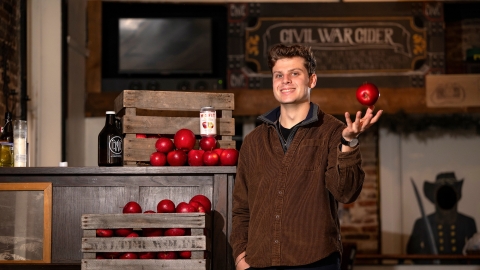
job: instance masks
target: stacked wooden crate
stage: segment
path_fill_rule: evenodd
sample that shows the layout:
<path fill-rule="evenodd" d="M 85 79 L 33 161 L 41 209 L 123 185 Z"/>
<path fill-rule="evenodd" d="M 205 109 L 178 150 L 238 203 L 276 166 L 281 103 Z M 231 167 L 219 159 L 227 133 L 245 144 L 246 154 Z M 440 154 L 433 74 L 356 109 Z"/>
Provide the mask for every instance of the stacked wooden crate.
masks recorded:
<path fill-rule="evenodd" d="M 173 136 L 179 129 L 186 128 L 191 130 L 198 136 L 200 136 L 200 120 L 199 116 L 201 108 L 211 106 L 217 111 L 217 140 L 221 148 L 235 148 L 235 141 L 231 140 L 235 133 L 235 123 L 232 117 L 232 112 L 234 108 L 234 94 L 230 93 L 165 91 L 130 90 L 124 90 L 115 100 L 115 109 L 117 116 L 122 118 L 122 130 L 125 135 L 123 148 L 124 154 L 124 165 L 130 165 L 134 166 L 149 162 L 150 155 L 155 151 L 155 146 L 156 138 L 137 138 L 136 134 L 148 134 L 159 135 L 173 138 Z"/>
<path fill-rule="evenodd" d="M 81 270 L 108 270 L 127 269 L 134 270 L 175 269 L 209 270 L 211 262 L 207 255 L 211 249 L 211 240 L 208 236 L 211 229 L 211 219 L 207 213 L 182 213 L 162 214 L 154 213 L 152 214 L 90 214 L 82 215 L 81 224 L 84 234 L 82 241 L 82 247 L 83 257 L 81 265 Z M 191 230 L 191 235 L 183 236 L 134 237 L 96 237 L 96 229 L 119 229 L 121 228 L 133 228 L 139 230 L 146 228 L 183 228 Z M 97 255 L 114 252 L 118 253 L 133 252 L 164 252 L 166 251 L 191 251 L 192 255 L 190 259 L 97 259 Z"/>

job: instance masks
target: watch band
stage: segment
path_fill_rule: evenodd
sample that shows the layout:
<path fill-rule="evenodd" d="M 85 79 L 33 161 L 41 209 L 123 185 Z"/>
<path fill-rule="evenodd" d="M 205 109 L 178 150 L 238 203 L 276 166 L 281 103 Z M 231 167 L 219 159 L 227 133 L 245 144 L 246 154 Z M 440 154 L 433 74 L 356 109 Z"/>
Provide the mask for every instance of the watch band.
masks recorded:
<path fill-rule="evenodd" d="M 359 144 L 359 140 L 356 138 L 355 138 L 350 141 L 345 140 L 345 137 L 344 139 L 342 135 L 341 138 L 341 144 L 347 146 L 352 147 L 352 148 L 357 146 Z"/>

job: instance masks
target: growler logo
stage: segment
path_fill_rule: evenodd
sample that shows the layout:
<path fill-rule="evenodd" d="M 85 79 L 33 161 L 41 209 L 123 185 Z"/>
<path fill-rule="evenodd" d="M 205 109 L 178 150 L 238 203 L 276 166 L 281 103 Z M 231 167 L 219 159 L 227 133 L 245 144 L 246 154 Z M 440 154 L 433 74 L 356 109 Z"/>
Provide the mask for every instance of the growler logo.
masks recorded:
<path fill-rule="evenodd" d="M 113 154 L 120 155 L 122 152 L 122 138 L 119 136 L 115 136 L 111 138 L 109 142 L 109 149 Z"/>

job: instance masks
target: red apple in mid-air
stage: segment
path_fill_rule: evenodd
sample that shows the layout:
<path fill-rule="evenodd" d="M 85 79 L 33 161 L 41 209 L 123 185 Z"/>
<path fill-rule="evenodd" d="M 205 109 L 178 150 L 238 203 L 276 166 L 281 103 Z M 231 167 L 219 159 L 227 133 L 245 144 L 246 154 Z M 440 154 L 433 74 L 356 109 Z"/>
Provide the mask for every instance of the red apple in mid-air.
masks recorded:
<path fill-rule="evenodd" d="M 189 151 L 187 155 L 188 164 L 191 166 L 203 166 L 203 155 L 205 151 L 203 150 L 199 150 L 193 149 Z"/>
<path fill-rule="evenodd" d="M 134 201 L 130 201 L 125 205 L 123 209 L 123 213 L 142 213 L 142 209 L 140 205 L 136 202 Z"/>
<path fill-rule="evenodd" d="M 155 152 L 150 155 L 150 164 L 153 166 L 165 166 L 167 163 L 167 157 L 165 153 L 159 152 Z"/>
<path fill-rule="evenodd" d="M 202 194 L 198 194 L 194 196 L 193 196 L 190 201 L 189 203 L 192 203 L 190 202 L 195 201 L 201 204 L 204 208 L 207 214 L 211 212 L 211 202 L 209 198 Z"/>
<path fill-rule="evenodd" d="M 174 144 L 172 140 L 168 138 L 164 137 L 161 137 L 156 141 L 155 146 L 157 152 L 166 153 L 170 152 L 170 151 L 174 150 Z"/>
<path fill-rule="evenodd" d="M 205 151 L 204 155 L 203 156 L 203 161 L 204 165 L 209 166 L 215 166 L 219 164 L 219 156 L 216 152 L 212 151 Z"/>
<path fill-rule="evenodd" d="M 231 148 L 226 148 L 220 155 L 220 165 L 223 166 L 234 166 L 237 164 L 238 158 L 239 153 L 238 150 Z"/>
<path fill-rule="evenodd" d="M 187 160 L 187 154 L 185 151 L 181 150 L 173 150 L 167 154 L 167 161 L 169 165 L 174 166 L 182 166 L 186 164 Z"/>
<path fill-rule="evenodd" d="M 161 200 L 157 205 L 157 213 L 174 213 L 175 211 L 175 206 L 174 202 L 168 199 L 163 199 L 165 200 Z"/>
<path fill-rule="evenodd" d="M 138 255 L 136 253 L 132 252 L 127 252 L 125 253 L 124 253 L 118 258 L 123 259 L 138 259 Z"/>
<path fill-rule="evenodd" d="M 180 129 L 175 133 L 174 138 L 174 144 L 176 148 L 184 151 L 188 151 L 192 150 L 195 145 L 196 141 L 195 134 L 189 129 Z"/>
<path fill-rule="evenodd" d="M 96 229 L 96 236 L 101 237 L 112 237 L 114 235 L 114 231 L 111 229 Z"/>
<path fill-rule="evenodd" d="M 164 233 L 164 236 L 184 236 L 185 234 L 185 229 L 181 228 L 168 228 L 170 229 L 166 229 Z"/>
<path fill-rule="evenodd" d="M 177 205 L 176 212 L 177 213 L 189 213 L 196 212 L 196 209 L 191 205 L 185 202 L 181 202 Z"/>
<path fill-rule="evenodd" d="M 216 148 L 217 140 L 212 136 L 208 136 L 206 137 L 202 137 L 199 142 L 199 146 L 202 150 L 206 151 L 210 151 Z"/>
<path fill-rule="evenodd" d="M 190 259 L 191 257 L 191 251 L 179 251 L 178 254 L 179 257 L 183 259 Z"/>
<path fill-rule="evenodd" d="M 362 105 L 367 106 L 373 106 L 377 101 L 380 95 L 378 88 L 372 83 L 366 82 L 361 85 L 358 88 L 356 92 L 356 97 L 357 99 Z"/>
<path fill-rule="evenodd" d="M 157 258 L 160 259 L 176 259 L 177 257 L 177 252 L 173 251 L 166 251 L 164 252 L 158 252 L 157 254 Z"/>

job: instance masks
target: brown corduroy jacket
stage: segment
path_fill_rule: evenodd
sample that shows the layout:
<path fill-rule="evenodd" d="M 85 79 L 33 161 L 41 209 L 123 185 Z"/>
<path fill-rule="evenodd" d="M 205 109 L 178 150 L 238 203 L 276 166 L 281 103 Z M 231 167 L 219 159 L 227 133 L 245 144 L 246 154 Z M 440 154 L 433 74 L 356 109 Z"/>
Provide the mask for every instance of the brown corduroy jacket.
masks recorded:
<path fill-rule="evenodd" d="M 279 115 L 279 107 L 259 117 L 264 122 L 247 135 L 241 147 L 233 195 L 233 225 L 230 241 L 235 259 L 241 252 L 246 251 L 246 262 L 253 267 L 288 266 L 304 265 L 315 262 L 335 252 L 342 252 L 339 221 L 337 216 L 338 202 L 351 203 L 358 197 L 363 185 L 364 173 L 361 167 L 361 156 L 358 147 L 350 152 L 340 152 L 340 136 L 345 126 L 341 121 L 321 111 L 317 104 L 312 104 L 307 118 L 292 129 L 291 134 L 287 140 L 288 149 L 284 152 L 276 122 Z"/>

